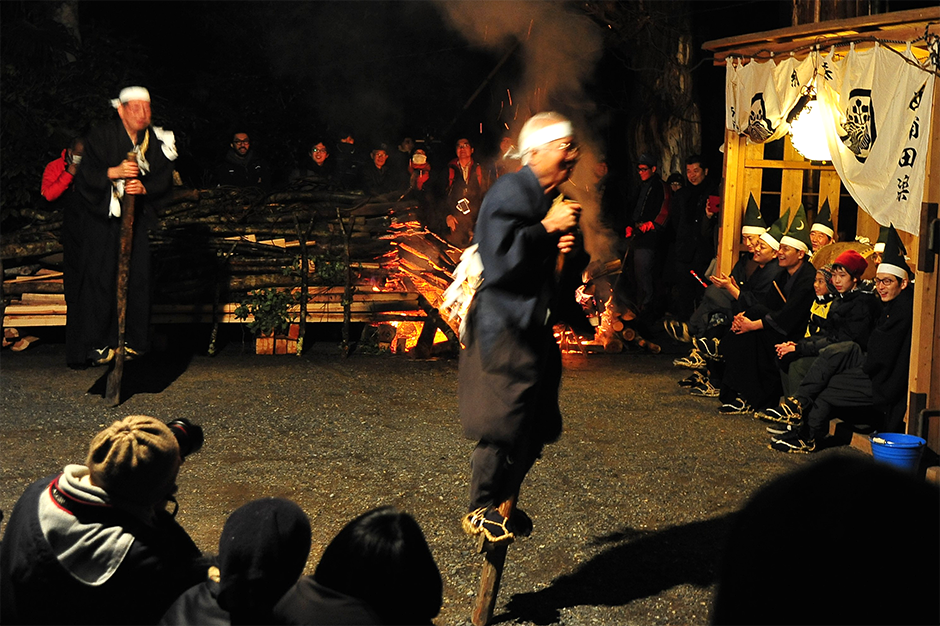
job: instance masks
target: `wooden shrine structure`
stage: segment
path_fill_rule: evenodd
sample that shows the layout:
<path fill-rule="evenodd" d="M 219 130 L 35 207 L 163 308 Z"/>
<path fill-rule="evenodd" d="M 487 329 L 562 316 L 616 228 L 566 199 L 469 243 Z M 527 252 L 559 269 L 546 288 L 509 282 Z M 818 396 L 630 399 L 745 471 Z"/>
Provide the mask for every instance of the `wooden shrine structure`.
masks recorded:
<path fill-rule="evenodd" d="M 866 236 L 873 242 L 877 239 L 879 224 L 861 210 L 846 192 L 832 163 L 807 161 L 793 147 L 788 136 L 770 144 L 749 144 L 746 137 L 726 129 L 722 189 L 723 206 L 718 253 L 718 269 L 729 274 L 741 248 L 740 237 L 743 215 L 750 193 L 764 210 L 765 205 L 796 208 L 801 202 L 812 216 L 828 197 L 837 233 L 845 224 L 854 223 L 854 232 L 847 230 L 850 236 Z M 916 283 L 907 422 L 907 432 L 924 437 L 933 453 L 940 452 L 940 384 L 940 266 L 936 250 L 928 250 L 931 228 L 935 248 L 940 245 L 938 210 L 940 196 L 940 79 L 935 83 L 925 187 L 918 235 L 900 233 L 909 253 L 910 263 L 916 270 Z M 880 44 L 902 51 L 913 41 L 912 51 L 920 60 L 928 55 L 926 37 L 940 35 L 940 8 L 912 10 L 807 24 L 706 42 L 702 48 L 713 53 L 715 65 L 724 65 L 730 57 L 767 59 L 774 55 L 792 54 L 798 58 L 806 57 L 817 44 L 820 50 L 853 43 L 858 50 Z"/>

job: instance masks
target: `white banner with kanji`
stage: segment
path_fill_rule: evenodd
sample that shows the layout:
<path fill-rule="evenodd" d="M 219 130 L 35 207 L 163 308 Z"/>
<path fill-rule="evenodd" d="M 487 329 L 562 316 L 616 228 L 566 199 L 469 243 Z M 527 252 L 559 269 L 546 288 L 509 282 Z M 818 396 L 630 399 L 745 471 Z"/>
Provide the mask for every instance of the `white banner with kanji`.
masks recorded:
<path fill-rule="evenodd" d="M 785 135 L 790 128 L 786 118 L 801 96 L 804 88 L 812 81 L 814 67 L 808 58 L 802 62 L 791 56 L 778 63 L 772 61 L 760 62 L 753 60 L 746 64 L 738 60 L 729 61 L 726 66 L 726 127 L 749 138 L 752 143 L 762 143 L 775 140 Z"/>
<path fill-rule="evenodd" d="M 817 95 L 823 116 L 823 124 L 833 164 L 846 188 L 861 208 L 882 225 L 893 223 L 897 229 L 914 234 L 919 231 L 920 208 L 924 189 L 934 75 L 919 68 L 909 46 L 904 56 L 877 44 L 868 50 L 856 51 L 852 48 L 844 58 L 835 61 L 832 51 L 818 61 Z"/>

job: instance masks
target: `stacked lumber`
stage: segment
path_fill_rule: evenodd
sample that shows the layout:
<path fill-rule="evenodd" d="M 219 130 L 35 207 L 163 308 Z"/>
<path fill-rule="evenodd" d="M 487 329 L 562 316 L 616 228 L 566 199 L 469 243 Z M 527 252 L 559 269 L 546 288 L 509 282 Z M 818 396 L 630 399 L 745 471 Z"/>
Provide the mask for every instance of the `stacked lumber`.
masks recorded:
<path fill-rule="evenodd" d="M 159 226 L 151 234 L 155 323 L 249 322 L 235 317 L 233 312 L 249 291 L 268 288 L 308 290 L 307 322 L 344 321 L 346 292 L 352 295 L 348 313 L 353 321 L 387 321 L 427 317 L 451 279 L 461 251 L 427 230 L 419 220 L 415 201 L 335 191 L 328 187 L 308 186 L 265 194 L 255 189 L 177 189 L 158 217 Z M 5 307 L 4 326 L 64 325 L 65 308 L 61 254 L 61 214 L 37 212 L 22 228 L 2 232 L 0 256 L 6 269 L 3 290 Z"/>

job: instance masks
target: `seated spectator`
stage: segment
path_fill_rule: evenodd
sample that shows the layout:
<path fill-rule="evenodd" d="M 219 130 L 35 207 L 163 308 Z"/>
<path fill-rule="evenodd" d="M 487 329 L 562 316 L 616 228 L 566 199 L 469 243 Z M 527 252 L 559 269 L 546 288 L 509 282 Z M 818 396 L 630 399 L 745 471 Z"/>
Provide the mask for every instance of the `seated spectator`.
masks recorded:
<path fill-rule="evenodd" d="M 940 504 L 937 487 L 857 455 L 834 455 L 805 466 L 766 485 L 732 519 L 718 577 L 711 624 L 940 624 L 940 568 L 937 561 L 940 550 Z M 784 528 L 789 536 L 783 547 L 796 549 L 803 558 L 773 557 L 768 553 L 768 541 Z M 768 599 L 768 586 L 789 586 L 798 594 L 793 598 Z"/>
<path fill-rule="evenodd" d="M 832 303 L 838 292 L 832 282 L 832 263 L 816 270 L 814 285 L 815 299 L 810 309 L 810 318 L 803 338 L 778 344 L 775 347 L 781 370 L 781 379 L 784 395 L 791 395 L 796 389 L 807 371 L 816 357 L 803 355 L 808 352 L 807 345 L 815 342 L 825 336 L 827 318 Z"/>
<path fill-rule="evenodd" d="M 701 333 L 693 336 L 693 348 L 688 356 L 673 360 L 674 365 L 700 371 L 706 369 L 706 355 L 716 356 L 718 343 L 730 327 L 734 313 L 760 303 L 774 289 L 773 285 L 779 281 L 784 271 L 780 266 L 777 255 L 789 215 L 789 211 L 783 215 L 765 232 L 758 236 L 752 259 L 757 265 L 745 283 L 739 284 L 734 272 L 729 276 L 720 273 L 709 278 L 713 286 L 726 292 L 729 305 L 731 310 L 727 319 L 719 319 L 714 324 L 710 322 Z M 680 386 L 688 386 L 692 395 L 706 397 L 718 397 L 718 389 L 709 383 L 706 377 L 699 375 L 680 381 Z M 700 352 L 699 345 L 705 346 L 707 353 Z M 695 337 L 701 341 L 695 343 Z"/>
<path fill-rule="evenodd" d="M 12 511 L 0 550 L 0 621 L 6 624 L 42 623 L 53 624 L 154 624 L 182 592 L 206 578 L 206 566 L 195 544 L 166 509 L 167 501 L 174 501 L 175 483 L 182 461 L 179 444 L 171 428 L 150 416 L 131 416 L 114 423 L 93 438 L 85 465 L 67 465 L 62 473 L 38 481 L 28 487 Z"/>
<path fill-rule="evenodd" d="M 399 173 L 394 171 L 388 164 L 389 155 L 386 144 L 379 144 L 370 154 L 371 164 L 365 166 L 362 173 L 362 183 L 363 191 L 370 195 L 375 196 L 383 195 L 395 191 L 400 191 L 402 187 Z"/>
<path fill-rule="evenodd" d="M 295 182 L 299 180 L 310 179 L 317 182 L 328 182 L 332 180 L 335 167 L 335 160 L 329 158 L 330 154 L 325 142 L 321 139 L 316 139 L 311 145 L 310 151 L 298 169 L 293 170 L 289 177 L 290 182 Z"/>
<path fill-rule="evenodd" d="M 438 614 L 442 604 L 442 582 L 440 574 L 420 527 L 411 516 L 392 507 L 380 507 L 363 514 L 346 525 L 327 547 L 313 575 L 302 578 L 287 593 L 275 608 L 275 616 L 279 623 L 294 624 L 428 624 Z"/>
<path fill-rule="evenodd" d="M 687 322 L 667 318 L 663 323 L 668 334 L 678 341 L 688 343 L 692 341 L 692 337 L 702 335 L 708 326 L 723 317 L 728 326 L 733 315 L 732 306 L 734 299 L 729 291 L 714 283 L 705 289 L 702 301 Z M 761 236 L 768 230 L 752 194 L 746 207 L 742 229 L 742 242 L 745 248 L 740 254 L 738 260 L 729 275 L 739 286 L 743 286 L 761 265 L 753 258 Z M 763 289 L 770 288 L 769 282 Z"/>
<path fill-rule="evenodd" d="M 82 158 L 84 149 L 83 139 L 77 137 L 73 140 L 68 148 L 64 149 L 60 157 L 47 164 L 44 170 L 41 186 L 41 193 L 47 201 L 53 202 L 59 198 L 70 188 Z"/>
<path fill-rule="evenodd" d="M 244 505 L 231 514 L 225 523 L 219 541 L 218 568 L 212 567 L 210 579 L 189 589 L 169 608 L 160 623 L 168 625 L 227 626 L 234 624 L 273 624 L 272 609 L 287 590 L 296 583 L 305 566 L 311 548 L 311 529 L 308 517 L 294 502 L 280 498 L 263 498 Z"/>
<path fill-rule="evenodd" d="M 873 406 L 884 414 L 881 430 L 891 432 L 901 428 L 906 409 L 913 312 L 913 291 L 909 278 L 912 273 L 900 252 L 900 239 L 895 231 L 889 234 L 883 262 L 877 268 L 876 287 L 883 306 L 874 328 L 863 341 L 845 341 L 829 345 L 821 351 L 794 394 L 786 398 L 775 408 L 754 414 L 756 418 L 790 428 L 782 428 L 780 434 L 772 439 L 771 449 L 784 452 L 808 453 L 815 451 L 818 443 L 828 435 L 828 427 L 832 406 Z M 865 270 L 854 267 L 858 260 L 844 259 L 842 254 L 836 260 L 835 266 L 848 264 L 854 277 Z M 864 293 L 857 297 L 861 304 L 871 297 Z M 835 302 L 829 312 L 831 318 L 837 309 Z M 834 272 L 834 281 L 839 285 Z"/>
<path fill-rule="evenodd" d="M 762 408 L 770 406 L 778 400 L 782 393 L 774 345 L 798 338 L 805 330 L 814 294 L 815 269 L 807 260 L 810 246 L 809 227 L 804 209 L 800 205 L 788 232 L 781 238 L 777 257 L 779 266 L 784 270 L 774 288 L 768 292 L 762 301 L 736 314 L 729 333 L 714 347 L 703 348 L 699 340 L 695 344 L 710 357 L 712 349 L 717 348 L 718 356 L 710 370 L 714 385 L 720 389 L 719 399 L 722 403 L 718 410 L 724 415 L 751 413 L 754 407 Z"/>
<path fill-rule="evenodd" d="M 244 132 L 235 132 L 232 137 L 230 148 L 223 161 L 216 169 L 216 180 L 218 186 L 229 186 L 242 188 L 249 187 L 256 187 L 267 191 L 271 185 L 269 169 L 266 163 L 252 149 L 249 135 Z"/>
<path fill-rule="evenodd" d="M 812 243 L 812 252 L 814 253 L 824 246 L 835 241 L 835 231 L 831 216 L 831 211 L 828 198 L 826 198 L 822 207 L 816 215 L 816 219 L 811 228 L 810 236 Z"/>

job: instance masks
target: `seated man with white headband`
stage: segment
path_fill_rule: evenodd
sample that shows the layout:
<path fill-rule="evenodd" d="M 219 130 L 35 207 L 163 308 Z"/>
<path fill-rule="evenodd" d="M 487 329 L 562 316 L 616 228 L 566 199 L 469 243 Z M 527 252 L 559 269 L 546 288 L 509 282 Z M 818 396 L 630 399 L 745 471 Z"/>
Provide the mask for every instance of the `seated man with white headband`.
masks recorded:
<path fill-rule="evenodd" d="M 172 188 L 173 162 L 176 156 L 173 133 L 151 125 L 151 104 L 149 91 L 142 87 L 127 87 L 110 103 L 117 110 L 118 118 L 91 131 L 85 141 L 84 157 L 75 182 L 76 209 L 83 212 L 81 240 L 85 242 L 79 256 L 80 271 L 64 279 L 76 283 L 76 300 L 67 302 L 68 315 L 77 325 L 77 339 L 67 347 L 69 365 L 104 364 L 113 358 L 117 344 L 116 288 L 118 253 L 121 231 L 122 202 L 126 196 L 135 196 L 134 230 L 128 283 L 126 341 L 129 356 L 147 349 L 150 306 L 150 258 L 148 230 L 156 225 L 155 209 Z M 127 159 L 128 153 L 135 153 L 136 161 Z"/>
<path fill-rule="evenodd" d="M 526 122 L 519 137 L 523 167 L 520 171 L 500 177 L 483 200 L 474 236 L 483 266 L 482 281 L 470 304 L 459 365 L 459 406 L 464 435 L 479 442 L 471 457 L 470 511 L 463 519 L 463 529 L 470 535 L 481 535 L 493 543 L 509 543 L 516 534 L 527 534 L 530 524 L 522 514 L 506 519 L 496 507 L 517 495 L 524 477 L 540 454 L 545 443 L 555 441 L 561 435 L 561 418 L 558 401 L 561 366 L 560 352 L 552 334 L 553 314 L 557 313 L 555 268 L 559 254 L 573 250 L 581 205 L 561 200 L 558 187 L 567 181 L 579 157 L 571 122 L 558 113 L 539 113 Z"/>

